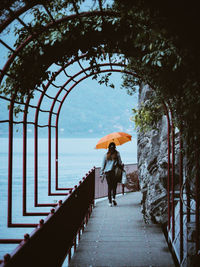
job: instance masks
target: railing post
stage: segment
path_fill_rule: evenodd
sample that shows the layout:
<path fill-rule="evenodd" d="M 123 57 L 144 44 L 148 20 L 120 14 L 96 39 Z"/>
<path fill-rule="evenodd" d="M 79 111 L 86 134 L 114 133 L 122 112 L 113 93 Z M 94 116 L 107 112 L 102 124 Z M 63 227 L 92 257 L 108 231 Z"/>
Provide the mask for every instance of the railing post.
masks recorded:
<path fill-rule="evenodd" d="M 197 169 L 196 178 L 196 191 L 195 193 L 196 197 L 195 195 L 196 204 L 195 211 L 196 209 L 195 213 L 196 229 L 196 255 L 200 254 L 199 253 L 200 248 L 199 245 L 199 240 L 200 242 L 199 237 L 200 232 L 199 229 L 199 210 L 200 204 L 199 206 L 200 202 L 199 193 L 200 186 L 199 179 L 200 179 L 199 174 L 200 173 L 199 170 L 199 159 L 200 158 L 196 157 L 197 158 L 196 165 L 196 171 Z"/>
<path fill-rule="evenodd" d="M 171 163 L 170 156 L 171 151 L 170 142 L 170 136 L 171 128 L 170 123 L 169 112 L 167 107 L 165 103 L 166 102 L 163 102 L 164 110 L 165 110 L 165 114 L 167 118 L 167 136 L 168 154 L 167 156 L 168 160 L 167 178 L 167 194 L 168 212 L 168 231 L 170 231 L 171 225 L 171 205 L 170 201 L 171 197 L 170 195 L 171 181 L 171 173 L 170 175 L 171 165 L 170 167 Z"/>
<path fill-rule="evenodd" d="M 12 178 L 13 172 L 12 174 L 13 168 L 13 109 L 14 103 L 12 99 L 10 103 L 9 116 L 9 136 L 8 159 L 8 212 L 7 223 L 8 227 L 10 226 L 12 219 Z"/>
<path fill-rule="evenodd" d="M 190 218 L 190 212 L 191 204 L 190 201 L 191 203 L 190 192 L 191 194 L 190 189 L 190 185 L 186 179 L 186 190 L 187 204 L 187 223 L 189 223 L 191 219 Z"/>
<path fill-rule="evenodd" d="M 34 135 L 34 204 L 36 208 L 38 204 L 38 128 L 37 124 L 35 124 Z"/>
<path fill-rule="evenodd" d="M 25 235 L 25 238 L 15 250 L 9 261 L 9 266 L 12 267 L 16 266 L 27 267 L 27 262 L 31 262 L 31 266 L 60 266 L 60 265 L 66 256 L 66 252 L 68 252 L 68 261 L 70 261 L 72 256 L 72 248 L 77 249 L 77 241 L 80 240 L 81 230 L 81 225 L 84 229 L 86 222 L 87 224 L 92 211 L 92 206 L 94 202 L 94 169 L 88 173 L 86 179 L 77 186 L 76 185 L 71 193 L 63 202 L 59 201 L 59 205 L 55 206 L 57 207 L 51 211 L 45 220 L 33 226 L 38 226 L 29 236 Z"/>
<path fill-rule="evenodd" d="M 181 129 L 180 127 L 179 138 L 179 150 L 180 148 L 179 155 L 179 175 L 180 193 L 180 263 L 182 262 L 183 258 L 183 207 L 182 198 L 181 193 L 182 195 L 182 189 L 181 191 L 183 184 L 183 159 L 182 146 L 182 142 Z"/>
<path fill-rule="evenodd" d="M 171 129 L 172 149 L 171 148 L 172 156 L 172 165 L 171 170 L 172 168 L 171 183 L 171 205 L 172 215 L 171 213 L 172 219 L 172 241 L 174 241 L 175 235 L 175 213 L 174 196 L 174 173 L 175 153 L 175 149 L 174 134 L 174 130 L 173 115 L 171 110 L 170 109 L 171 117 Z"/>

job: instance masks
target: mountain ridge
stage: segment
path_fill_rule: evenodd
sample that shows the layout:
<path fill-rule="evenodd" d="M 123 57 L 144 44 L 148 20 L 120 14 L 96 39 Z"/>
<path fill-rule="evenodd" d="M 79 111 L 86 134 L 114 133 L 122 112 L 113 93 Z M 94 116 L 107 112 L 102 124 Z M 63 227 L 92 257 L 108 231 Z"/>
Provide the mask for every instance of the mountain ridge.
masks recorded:
<path fill-rule="evenodd" d="M 120 89 L 121 81 L 121 75 L 114 75 L 111 82 L 115 83 L 115 89 L 108 87 L 105 84 L 99 85 L 96 80 L 88 79 L 78 85 L 69 93 L 64 102 L 59 117 L 59 137 L 97 137 L 105 135 L 111 132 L 124 131 L 129 133 L 135 136 L 134 122 L 129 119 L 132 115 L 132 110 L 137 104 L 137 93 L 133 95 L 128 95 L 125 89 Z M 0 123 L 0 137 L 4 137 L 8 135 L 8 127 L 7 123 Z M 48 125 L 48 114 L 41 112 L 39 118 L 39 124 L 44 125 Z M 22 125 L 17 124 L 14 128 L 15 135 L 19 138 L 22 134 Z M 0 120 L 5 120 L 5 108 L 1 104 L 0 113 Z M 28 125 L 28 136 L 31 137 L 34 135 L 34 129 L 33 125 Z M 40 136 L 41 137 L 47 136 L 47 130 L 39 128 Z M 34 113 L 29 111 L 28 120 L 34 122 Z M 48 102 L 44 102 L 43 106 L 47 108 L 51 107 Z M 18 116 L 20 121 L 23 117 L 23 113 Z M 55 120 L 54 118 L 52 124 L 55 125 Z M 6 114 L 6 119 L 8 119 L 8 114 Z M 54 135 L 54 131 L 52 131 L 52 135 Z"/>

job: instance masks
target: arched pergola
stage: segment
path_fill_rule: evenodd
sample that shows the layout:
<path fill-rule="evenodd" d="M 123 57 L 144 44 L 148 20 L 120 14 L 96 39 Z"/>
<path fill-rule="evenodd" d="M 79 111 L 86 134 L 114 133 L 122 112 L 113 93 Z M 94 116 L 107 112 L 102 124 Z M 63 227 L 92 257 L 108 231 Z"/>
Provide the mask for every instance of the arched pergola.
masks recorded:
<path fill-rule="evenodd" d="M 129 73 L 131 72 L 124 70 L 125 61 L 112 62 L 111 57 L 105 56 L 105 60 L 99 60 L 99 63 L 94 61 L 94 66 L 90 65 L 88 58 L 91 57 L 87 52 L 81 53 L 79 46 L 83 43 L 79 43 L 74 51 L 70 51 L 69 58 L 64 62 L 59 62 L 59 57 L 63 54 L 58 52 L 52 62 L 47 64 L 45 69 L 41 70 L 40 75 L 45 71 L 53 69 L 53 72 L 50 78 L 40 86 L 35 85 L 33 90 L 27 90 L 24 99 L 17 96 L 17 90 L 13 90 L 7 94 L 2 93 L 1 99 L 5 104 L 9 105 L 9 117 L 0 121 L 8 125 L 9 146 L 8 153 L 8 227 L 34 227 L 38 225 L 34 223 L 14 223 L 12 220 L 13 204 L 13 174 L 15 170 L 13 163 L 13 151 L 15 139 L 14 136 L 14 126 L 22 127 L 23 137 L 22 151 L 23 151 L 22 173 L 23 181 L 23 199 L 22 206 L 23 216 L 44 216 L 49 214 L 45 211 L 28 212 L 27 208 L 27 186 L 28 176 L 27 172 L 28 168 L 27 163 L 27 143 L 28 127 L 34 127 L 34 207 L 56 207 L 57 203 L 39 203 L 38 196 L 38 175 L 39 170 L 38 163 L 39 160 L 38 155 L 38 134 L 40 130 L 44 128 L 48 129 L 48 196 L 66 196 L 71 188 L 60 188 L 58 185 L 58 139 L 59 117 L 61 110 L 63 104 L 71 90 L 82 81 L 90 77 L 100 73 L 117 72 L 124 72 Z M 67 25 L 71 21 L 77 21 L 81 24 L 82 18 L 92 18 L 98 16 L 101 22 L 105 20 L 104 17 L 114 17 L 115 13 L 110 10 L 104 10 L 101 1 L 99 1 L 98 10 L 94 10 L 90 12 L 84 12 L 80 15 L 75 2 L 72 4 L 76 13 L 59 19 L 54 19 L 47 4 L 47 5 L 37 1 L 32 5 L 16 6 L 16 10 L 12 10 L 12 8 L 8 8 L 10 14 L 2 21 L 1 28 L 1 32 L 5 31 L 12 23 L 17 21 L 19 27 L 23 26 L 27 31 L 28 37 L 22 40 L 15 49 L 8 43 L 1 38 L 1 45 L 10 53 L 6 61 L 2 66 L 0 78 L 2 85 L 8 77 L 15 82 L 16 80 L 10 73 L 11 68 L 21 56 L 26 48 L 30 46 L 32 42 L 36 48 L 45 46 L 40 40 L 40 35 L 46 34 L 47 38 L 49 34 L 55 30 L 60 32 L 60 25 L 64 24 Z M 38 11 L 45 11 L 48 18 L 46 25 L 39 25 L 44 30 L 38 29 L 37 33 L 27 24 L 26 19 L 22 20 L 20 16 L 27 12 L 31 11 L 37 5 Z M 51 189 L 52 181 L 52 161 L 55 161 L 55 190 Z M 68 75 L 68 69 L 74 64 L 79 65 L 79 70 L 72 75 Z M 42 124 L 39 121 L 40 114 L 48 114 L 48 124 Z M 51 141 L 52 131 L 55 135 L 55 158 L 52 158 L 52 143 Z M 40 108 L 47 98 L 50 104 L 48 109 Z M 63 85 L 58 85 L 60 76 L 63 76 L 66 81 Z M 19 106 L 21 110 L 18 118 L 14 115 Z M 15 242 L 14 239 L 4 240 L 1 242 Z M 49 93 L 50 88 L 54 88 L 54 93 Z M 102 41 L 100 35 L 98 43 Z M 12 32 L 11 39 L 15 37 Z M 91 44 L 95 39 L 94 35 L 94 40 L 90 39 Z M 77 44 L 77 39 L 72 45 Z M 54 53 L 56 49 L 52 46 Z M 96 56 L 94 48 L 94 59 Z M 49 50 L 47 57 L 51 54 Z M 63 43 L 67 42 L 63 39 Z M 32 66 L 28 69 L 31 70 Z"/>
<path fill-rule="evenodd" d="M 34 128 L 34 207 L 56 207 L 56 203 L 38 203 L 38 132 L 44 128 L 48 129 L 48 196 L 66 196 L 72 188 L 59 188 L 58 161 L 59 156 L 58 149 L 58 142 L 59 116 L 63 105 L 68 95 L 79 83 L 90 77 L 98 78 L 99 74 L 114 72 L 124 73 L 140 80 L 144 79 L 137 71 L 137 65 L 135 70 L 129 70 L 128 59 L 141 51 L 132 48 L 132 44 L 137 36 L 133 35 L 131 23 L 124 20 L 118 11 L 112 9 L 112 1 L 79 1 L 73 0 L 52 2 L 39 0 L 35 0 L 30 3 L 26 1 L 9 1 L 2 9 L 2 18 L 0 22 L 0 32 L 2 37 L 0 41 L 2 48 L 2 59 L 0 67 L 0 82 L 3 88 L 0 98 L 3 103 L 9 105 L 9 115 L 5 114 L 5 118 L 1 119 L 0 123 L 8 125 L 9 146 L 8 151 L 8 227 L 36 227 L 36 223 L 12 223 L 12 189 L 13 165 L 13 129 L 15 125 L 21 125 L 23 133 L 23 166 L 22 170 L 23 182 L 23 216 L 46 216 L 49 212 L 28 212 L 27 207 L 27 135 L 27 130 L 30 125 Z M 173 114 L 169 100 L 164 106 L 168 121 L 168 230 L 172 230 L 172 243 L 174 240 L 174 190 L 173 185 L 174 157 Z M 199 184 L 197 178 L 196 205 L 195 211 L 196 235 L 196 252 L 199 252 Z M 179 199 L 180 203 L 180 263 L 183 259 L 183 208 L 180 200 L 183 193 L 180 189 Z M 182 155 L 180 152 L 180 188 L 183 188 L 183 176 Z M 52 161 L 55 162 L 55 187 L 52 191 Z M 48 124 L 41 124 L 38 117 L 47 113 L 48 119 Z M 55 132 L 55 158 L 52 158 L 52 132 Z M 75 63 L 80 69 L 71 75 L 68 71 Z M 46 98 L 50 103 L 48 109 L 41 108 Z M 14 114 L 19 112 L 19 108 L 22 112 L 18 120 Z M 60 76 L 65 79 L 64 84 L 60 85 Z M 187 219 L 190 220 L 190 210 L 187 208 Z M 180 135 L 180 147 L 182 147 L 182 140 Z M 189 195 L 187 201 L 188 206 L 190 202 Z M 172 150 L 172 159 L 169 158 Z M 37 19 L 34 24 L 32 19 Z M 50 88 L 54 88 L 54 94 Z M 14 30 L 16 33 L 14 38 Z"/>

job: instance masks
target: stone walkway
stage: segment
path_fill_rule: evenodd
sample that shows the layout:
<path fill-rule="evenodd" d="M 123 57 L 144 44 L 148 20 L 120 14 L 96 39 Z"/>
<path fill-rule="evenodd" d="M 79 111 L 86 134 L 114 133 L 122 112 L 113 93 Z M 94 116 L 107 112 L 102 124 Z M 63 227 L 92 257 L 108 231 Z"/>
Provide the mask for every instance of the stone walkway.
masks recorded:
<path fill-rule="evenodd" d="M 133 193 L 129 193 L 123 196 L 119 196 L 116 198 L 118 205 L 114 207 L 109 207 L 106 201 L 97 202 L 87 226 L 82 236 L 77 250 L 72 258 L 69 266 L 72 267 L 98 267 L 108 266 L 119 267 L 131 267 L 158 266 L 162 267 L 169 266 L 175 266 L 164 236 L 161 229 L 158 225 L 148 224 L 148 225 L 144 223 L 140 210 L 141 192 L 137 192 Z"/>

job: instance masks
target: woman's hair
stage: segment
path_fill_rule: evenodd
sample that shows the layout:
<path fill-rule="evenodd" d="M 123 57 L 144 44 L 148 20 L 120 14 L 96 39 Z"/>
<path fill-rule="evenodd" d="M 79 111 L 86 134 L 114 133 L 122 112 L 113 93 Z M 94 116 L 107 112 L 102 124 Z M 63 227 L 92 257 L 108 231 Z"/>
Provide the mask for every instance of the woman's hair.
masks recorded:
<path fill-rule="evenodd" d="M 114 142 L 111 142 L 108 147 L 107 158 L 107 160 L 113 160 L 117 159 L 117 155 L 116 146 Z M 114 150 L 111 154 L 111 149 L 113 146 Z"/>
<path fill-rule="evenodd" d="M 112 147 L 116 148 L 116 146 L 114 142 L 111 142 L 108 147 L 110 151 L 111 146 Z"/>

